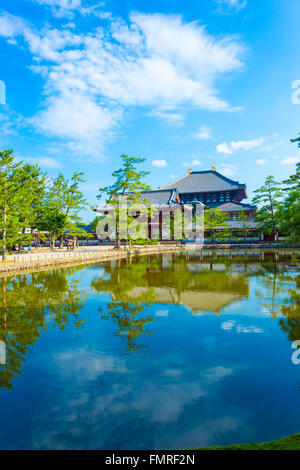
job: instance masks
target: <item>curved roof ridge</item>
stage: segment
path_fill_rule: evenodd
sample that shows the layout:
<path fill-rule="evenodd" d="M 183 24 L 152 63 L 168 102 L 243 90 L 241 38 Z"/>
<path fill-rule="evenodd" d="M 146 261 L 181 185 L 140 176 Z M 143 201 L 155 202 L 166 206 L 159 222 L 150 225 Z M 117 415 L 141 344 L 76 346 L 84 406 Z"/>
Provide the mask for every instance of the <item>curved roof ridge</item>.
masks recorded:
<path fill-rule="evenodd" d="M 211 170 L 206 170 L 204 171 L 193 171 L 170 183 L 159 188 L 163 190 L 168 189 L 177 188 L 179 193 L 187 193 L 225 191 L 239 189 L 243 189 L 245 192 L 245 197 L 247 197 L 246 192 L 246 185 L 233 180 L 223 175 L 217 171 Z"/>
<path fill-rule="evenodd" d="M 173 182 L 169 183 L 168 185 L 164 185 L 164 186 L 158 188 L 159 190 L 163 190 L 172 189 L 174 188 L 169 188 L 169 186 L 171 186 L 172 184 L 172 186 L 176 183 L 180 181 L 188 176 L 189 176 L 190 173 L 188 173 L 186 174 Z"/>
<path fill-rule="evenodd" d="M 240 183 L 238 182 L 240 181 L 236 181 L 229 178 L 223 175 L 217 171 L 212 171 L 212 170 L 209 172 L 216 174 L 224 180 L 231 183 L 236 183 L 234 184 L 238 185 L 242 187 L 244 187 L 247 185 Z"/>

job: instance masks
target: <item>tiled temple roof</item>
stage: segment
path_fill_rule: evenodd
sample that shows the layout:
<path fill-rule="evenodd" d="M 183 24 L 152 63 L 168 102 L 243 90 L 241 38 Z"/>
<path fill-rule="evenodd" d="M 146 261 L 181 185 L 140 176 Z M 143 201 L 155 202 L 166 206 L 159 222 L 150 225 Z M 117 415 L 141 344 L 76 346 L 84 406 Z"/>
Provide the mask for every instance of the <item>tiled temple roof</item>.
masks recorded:
<path fill-rule="evenodd" d="M 220 203 L 211 203 L 213 204 L 208 203 L 207 206 L 210 208 L 217 208 L 222 211 L 231 212 L 254 210 L 256 209 L 256 205 L 247 204 L 236 202 L 230 201 L 232 202 Z"/>
<path fill-rule="evenodd" d="M 241 221 L 237 220 L 228 220 L 230 221 L 226 221 L 226 226 L 219 226 L 216 227 L 217 230 L 220 229 L 228 228 L 228 227 L 232 229 L 244 229 L 242 228 L 248 229 L 252 229 L 254 230 L 259 228 L 259 223 L 252 220 Z"/>
<path fill-rule="evenodd" d="M 174 188 L 175 189 L 162 189 L 150 191 L 142 191 L 141 193 L 142 197 L 149 200 L 151 204 L 156 205 L 166 205 L 177 204 L 177 203 L 176 199 L 178 195 L 178 191 Z"/>
<path fill-rule="evenodd" d="M 210 171 L 206 171 L 192 172 L 187 174 L 174 182 L 162 187 L 161 189 L 177 189 L 179 194 L 188 193 L 215 192 L 218 191 L 229 191 L 233 190 L 246 188 L 246 186 L 230 179 L 222 175 L 216 171 L 208 170 Z"/>

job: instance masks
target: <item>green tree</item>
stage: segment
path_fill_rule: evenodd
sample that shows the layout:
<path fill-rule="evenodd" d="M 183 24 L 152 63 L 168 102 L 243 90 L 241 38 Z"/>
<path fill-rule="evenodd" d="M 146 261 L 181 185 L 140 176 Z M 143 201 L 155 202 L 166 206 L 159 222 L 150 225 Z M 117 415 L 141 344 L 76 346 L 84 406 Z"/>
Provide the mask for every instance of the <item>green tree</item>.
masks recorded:
<path fill-rule="evenodd" d="M 55 247 L 55 242 L 58 236 L 63 233 L 67 224 L 67 218 L 65 214 L 61 214 L 56 207 L 51 206 L 49 202 L 48 206 L 46 202 L 40 211 L 38 216 L 37 227 L 40 230 L 49 233 L 50 247 L 51 251 L 54 251 Z"/>
<path fill-rule="evenodd" d="M 42 173 L 38 166 L 33 166 L 25 163 L 21 168 L 22 172 L 22 180 L 19 182 L 24 185 L 26 189 L 24 192 L 21 206 L 18 208 L 20 222 L 22 223 L 22 230 L 18 235 L 19 251 L 21 251 L 22 243 L 26 241 L 28 242 L 33 239 L 33 229 L 37 229 L 37 219 L 40 208 L 42 204 L 45 192 L 45 187 L 46 175 Z M 30 233 L 26 233 L 26 229 L 31 229 Z"/>
<path fill-rule="evenodd" d="M 239 228 L 241 229 L 243 236 L 243 238 L 246 238 L 249 233 L 251 226 L 251 219 L 250 221 L 247 215 L 244 211 L 240 211 L 237 219 L 239 223 Z"/>
<path fill-rule="evenodd" d="M 80 190 L 80 183 L 84 181 L 82 172 L 75 172 L 70 180 L 66 179 L 61 173 L 52 181 L 52 185 L 50 186 L 48 198 L 51 200 L 51 205 L 56 208 L 59 214 L 64 217 L 65 223 L 65 230 L 74 230 L 74 225 L 78 224 L 81 220 L 79 216 L 80 211 L 85 208 L 88 204 Z M 60 234 L 60 248 L 63 248 L 63 230 Z"/>
<path fill-rule="evenodd" d="M 96 231 L 97 226 L 100 221 L 104 219 L 105 216 L 96 216 L 90 223 L 91 230 L 95 233 Z"/>
<path fill-rule="evenodd" d="M 283 194 L 283 190 L 280 183 L 275 181 L 274 176 L 268 176 L 263 186 L 253 192 L 257 195 L 253 199 L 253 203 L 260 206 L 257 211 L 254 219 L 258 224 L 260 229 L 264 231 L 273 235 L 273 240 L 276 241 L 277 237 L 279 223 L 278 222 L 278 212 L 280 207 Z"/>
<path fill-rule="evenodd" d="M 147 199 L 142 196 L 141 192 L 152 188 L 143 182 L 143 180 L 150 172 L 137 169 L 139 165 L 145 162 L 144 158 L 129 157 L 128 155 L 122 154 L 121 157 L 122 163 L 122 167 L 111 174 L 115 180 L 113 184 L 99 189 L 100 194 L 96 198 L 101 199 L 103 195 L 106 195 L 106 203 L 115 208 L 116 214 L 116 233 L 115 248 L 120 249 L 120 238 L 119 211 L 118 207 L 120 198 L 126 194 L 128 206 L 140 203 L 148 203 Z M 129 216 L 126 221 L 129 223 L 133 220 L 133 216 Z"/>
<path fill-rule="evenodd" d="M 7 248 L 19 243 L 25 239 L 25 226 L 30 226 L 36 215 L 39 204 L 39 198 L 38 194 L 41 193 L 43 186 L 43 177 L 40 173 L 40 168 L 25 164 L 21 162 L 14 162 L 13 150 L 5 150 L 0 153 L 0 232 L 1 238 L 0 245 L 2 252 L 2 259 L 5 260 L 7 255 Z"/>
<path fill-rule="evenodd" d="M 67 236 L 73 236 L 75 245 L 78 236 L 88 236 L 87 232 L 76 226 L 80 221 L 79 212 L 88 204 L 79 188 L 79 183 L 83 181 L 82 177 L 82 173 L 75 172 L 70 181 L 60 174 L 55 178 L 51 180 L 47 190 L 44 195 L 43 204 L 38 213 L 37 227 L 39 230 L 48 232 L 50 240 L 50 248 L 54 251 L 56 238 L 60 237 L 60 247 L 63 248 L 63 238 L 65 233 L 70 234 Z"/>
<path fill-rule="evenodd" d="M 278 212 L 280 228 L 282 232 L 290 236 L 293 241 L 298 242 L 300 241 L 300 162 L 296 166 L 296 173 L 292 175 L 286 180 L 282 181 L 286 186 L 284 189 L 286 196 Z"/>
<path fill-rule="evenodd" d="M 227 223 L 229 220 L 228 214 L 224 211 L 217 208 L 215 209 L 211 209 L 205 210 L 204 215 L 204 229 L 209 232 L 209 238 L 213 240 L 219 239 L 217 240 L 225 239 L 229 234 L 229 226 Z M 222 226 L 223 230 L 219 232 L 215 231 Z"/>

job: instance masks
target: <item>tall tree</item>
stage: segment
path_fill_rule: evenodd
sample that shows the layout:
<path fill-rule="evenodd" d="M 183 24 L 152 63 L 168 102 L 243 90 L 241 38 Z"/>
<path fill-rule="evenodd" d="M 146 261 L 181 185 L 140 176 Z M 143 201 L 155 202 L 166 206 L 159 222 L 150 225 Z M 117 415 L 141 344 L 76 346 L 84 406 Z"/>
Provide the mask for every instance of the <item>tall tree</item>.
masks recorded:
<path fill-rule="evenodd" d="M 80 211 L 85 208 L 88 204 L 83 195 L 80 189 L 80 183 L 84 181 L 82 172 L 75 172 L 70 181 L 60 174 L 52 181 L 49 192 L 49 198 L 51 201 L 51 205 L 56 208 L 59 214 L 65 218 L 65 229 L 67 230 L 74 229 L 74 225 L 78 224 L 81 220 L 79 216 Z M 63 248 L 63 231 L 60 234 L 60 248 Z"/>
<path fill-rule="evenodd" d="M 283 190 L 280 182 L 276 182 L 273 176 L 268 176 L 265 181 L 264 185 L 258 189 L 253 192 L 257 195 L 253 199 L 253 203 L 260 206 L 257 211 L 255 216 L 255 220 L 259 225 L 259 229 L 263 230 L 267 233 L 271 233 L 273 236 L 273 240 L 276 241 L 277 237 L 279 223 L 278 222 L 278 212 L 280 207 L 283 194 Z"/>
<path fill-rule="evenodd" d="M 0 232 L 1 238 L 0 245 L 2 252 L 2 259 L 5 260 L 7 255 L 6 253 L 7 247 L 11 246 L 24 240 L 25 234 L 24 228 L 32 223 L 36 209 L 39 204 L 39 198 L 38 194 L 41 193 L 43 185 L 43 178 L 38 167 L 33 166 L 14 161 L 13 150 L 5 150 L 0 153 Z"/>
<path fill-rule="evenodd" d="M 19 250 L 21 250 L 22 244 L 23 242 L 32 240 L 33 236 L 32 230 L 37 228 L 37 219 L 40 208 L 42 204 L 45 193 L 45 187 L 46 175 L 42 173 L 39 167 L 28 164 L 24 164 L 22 167 L 22 178 L 20 183 L 25 185 L 26 189 L 23 193 L 22 203 L 18 209 L 20 222 L 22 223 L 22 228 L 18 238 Z M 31 229 L 29 233 L 26 232 L 26 229 Z"/>
<path fill-rule="evenodd" d="M 122 167 L 111 174 L 115 180 L 113 184 L 99 189 L 100 194 L 96 197 L 100 200 L 103 195 L 106 195 L 106 203 L 114 207 L 116 212 L 117 221 L 115 246 L 116 250 L 120 248 L 119 213 L 118 204 L 119 206 L 120 197 L 126 194 L 128 206 L 131 206 L 138 203 L 147 203 L 147 199 L 142 197 L 141 191 L 151 190 L 151 187 L 142 181 L 150 172 L 137 169 L 139 165 L 145 162 L 144 158 L 129 157 L 128 155 L 122 153 L 121 157 L 122 163 Z M 127 221 L 129 224 L 133 217 L 129 216 Z"/>
<path fill-rule="evenodd" d="M 209 238 L 213 240 L 218 239 L 226 238 L 229 234 L 229 227 L 227 223 L 230 220 L 226 212 L 219 209 L 218 208 L 214 209 L 213 208 L 205 211 L 204 214 L 204 229 L 209 232 Z M 223 227 L 223 230 L 219 232 L 216 230 L 221 227 Z"/>
<path fill-rule="evenodd" d="M 286 186 L 284 190 L 286 197 L 281 206 L 278 213 L 279 219 L 280 229 L 286 234 L 291 237 L 293 241 L 298 242 L 300 241 L 300 162 L 296 166 L 296 173 L 292 175 L 286 180 L 282 181 Z"/>
<path fill-rule="evenodd" d="M 51 251 L 54 251 L 55 247 L 55 242 L 58 236 L 60 236 L 64 231 L 67 224 L 67 219 L 66 215 L 60 213 L 56 207 L 52 205 L 50 200 L 48 201 L 46 196 L 44 205 L 41 209 L 38 216 L 37 224 L 37 228 L 42 231 L 49 233 L 50 247 Z"/>
<path fill-rule="evenodd" d="M 56 238 L 60 237 L 60 247 L 63 248 L 63 241 L 64 233 L 68 233 L 74 237 L 80 235 L 86 236 L 86 232 L 82 229 L 76 230 L 76 226 L 80 221 L 79 212 L 86 207 L 87 203 L 79 187 L 80 182 L 84 181 L 82 178 L 83 173 L 75 172 L 70 180 L 66 179 L 61 173 L 55 178 L 51 180 L 47 190 L 44 195 L 43 205 L 39 211 L 37 225 L 38 229 L 49 233 L 50 243 L 50 249 L 54 251 Z"/>

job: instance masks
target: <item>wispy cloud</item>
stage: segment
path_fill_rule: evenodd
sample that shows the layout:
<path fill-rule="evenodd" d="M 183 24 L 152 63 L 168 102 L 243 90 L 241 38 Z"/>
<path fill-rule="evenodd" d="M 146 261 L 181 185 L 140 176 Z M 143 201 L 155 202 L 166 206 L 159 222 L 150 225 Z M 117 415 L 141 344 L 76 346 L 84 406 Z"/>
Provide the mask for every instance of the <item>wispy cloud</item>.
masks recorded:
<path fill-rule="evenodd" d="M 148 14 L 133 12 L 128 23 L 110 16 L 103 25 L 84 33 L 66 25 L 58 29 L 47 26 L 36 29 L 23 20 L 4 13 L 0 16 L 0 36 L 29 50 L 32 56 L 31 71 L 41 75 L 45 82 L 44 93 L 45 99 L 40 104 L 40 110 L 31 121 L 39 131 L 57 138 L 79 155 L 101 155 L 103 144 L 113 136 L 118 126 L 122 123 L 123 111 L 133 107 L 151 108 L 153 114 L 174 123 L 181 123 L 183 107 L 217 111 L 231 111 L 235 109 L 225 100 L 220 98 L 216 85 L 222 75 L 238 70 L 243 66 L 242 57 L 244 47 L 237 39 L 230 36 L 220 39 L 207 32 L 204 26 L 195 22 L 187 23 L 178 15 Z M 82 2 L 78 0 L 38 0 L 39 4 L 72 11 L 82 8 Z M 202 139 L 206 132 L 202 128 Z"/>
<path fill-rule="evenodd" d="M 215 0 L 218 6 L 216 12 L 219 13 L 229 13 L 238 12 L 245 8 L 247 5 L 247 0 Z"/>
<path fill-rule="evenodd" d="M 152 163 L 153 166 L 156 167 L 166 167 L 167 165 L 167 164 L 166 160 L 153 160 Z"/>
<path fill-rule="evenodd" d="M 199 130 L 199 131 L 194 134 L 193 135 L 194 138 L 201 140 L 207 140 L 212 138 L 211 130 L 209 126 L 203 125 Z"/>
<path fill-rule="evenodd" d="M 260 138 L 251 140 L 243 141 L 242 140 L 238 141 L 232 141 L 229 143 L 224 142 L 218 145 L 217 145 L 216 149 L 218 153 L 229 154 L 231 154 L 236 151 L 243 150 L 250 150 L 256 147 L 260 147 L 266 139 L 263 137 Z"/>
<path fill-rule="evenodd" d="M 232 154 L 232 151 L 228 144 L 225 141 L 224 143 L 218 144 L 216 148 L 217 153 L 228 154 Z"/>
<path fill-rule="evenodd" d="M 257 165 L 261 166 L 267 163 L 267 159 L 263 158 L 261 159 L 257 159 L 256 161 Z"/>
<path fill-rule="evenodd" d="M 166 121 L 168 123 L 175 125 L 182 125 L 184 121 L 184 116 L 179 112 L 170 111 L 161 109 L 155 109 L 150 112 L 150 115 L 154 116 Z"/>
<path fill-rule="evenodd" d="M 97 2 L 99 3 L 94 5 L 88 6 L 84 6 L 84 0 L 30 0 L 33 2 L 50 8 L 54 16 L 56 16 L 59 18 L 68 17 L 72 17 L 76 11 L 82 15 L 94 14 L 98 12 L 100 7 L 101 8 L 105 6 L 105 2 Z"/>
<path fill-rule="evenodd" d="M 181 165 L 184 167 L 197 167 L 202 166 L 202 162 L 200 160 L 196 159 L 192 160 L 194 161 L 189 162 L 185 162 Z"/>
<path fill-rule="evenodd" d="M 17 155 L 16 159 L 19 161 L 23 161 L 25 163 L 29 163 L 33 165 L 37 165 L 42 168 L 51 169 L 58 169 L 63 167 L 63 164 L 57 160 L 53 158 L 45 156 L 46 157 L 35 157 L 37 158 L 31 157 L 18 157 Z"/>
<path fill-rule="evenodd" d="M 289 157 L 285 158 L 280 162 L 284 165 L 295 165 L 300 162 L 300 158 L 298 157 Z"/>
<path fill-rule="evenodd" d="M 234 176 L 237 172 L 238 169 L 236 165 L 230 164 L 221 164 L 221 171 L 223 175 L 230 177 Z"/>

